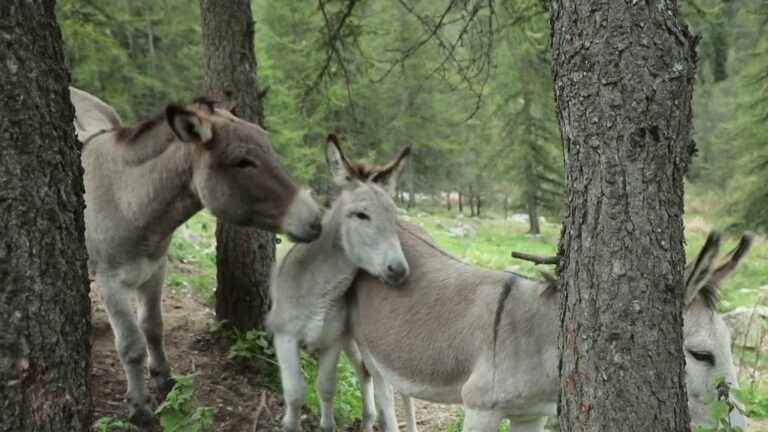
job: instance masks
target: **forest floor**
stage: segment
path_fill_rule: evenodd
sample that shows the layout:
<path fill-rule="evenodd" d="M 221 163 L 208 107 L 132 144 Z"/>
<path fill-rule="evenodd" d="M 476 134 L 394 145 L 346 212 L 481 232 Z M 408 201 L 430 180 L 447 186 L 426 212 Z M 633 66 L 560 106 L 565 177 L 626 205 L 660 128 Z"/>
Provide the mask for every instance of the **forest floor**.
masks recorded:
<path fill-rule="evenodd" d="M 241 366 L 236 366 L 227 360 L 229 346 L 210 331 L 213 315 L 210 309 L 191 296 L 168 289 L 163 300 L 163 306 L 167 354 L 174 376 L 196 374 L 195 381 L 200 405 L 216 408 L 214 423 L 216 432 L 279 431 L 279 415 L 282 411 L 278 395 L 261 386 L 254 371 L 243 370 Z M 96 291 L 92 289 L 92 387 L 95 410 L 94 418 L 110 417 L 116 419 L 124 417 L 126 408 L 123 402 L 126 389 L 125 377 L 114 346 L 114 339 L 106 313 Z M 256 412 L 260 412 L 257 428 L 253 429 Z M 153 389 L 151 381 L 147 380 L 148 389 Z"/>

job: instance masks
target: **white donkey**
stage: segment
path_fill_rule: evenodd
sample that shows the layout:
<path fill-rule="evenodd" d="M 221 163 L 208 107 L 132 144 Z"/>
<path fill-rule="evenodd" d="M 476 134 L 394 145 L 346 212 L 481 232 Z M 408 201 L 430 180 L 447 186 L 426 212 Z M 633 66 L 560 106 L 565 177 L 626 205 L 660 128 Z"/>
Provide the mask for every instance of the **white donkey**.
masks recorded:
<path fill-rule="evenodd" d="M 300 367 L 300 346 L 319 353 L 318 393 L 321 404 L 321 427 L 323 431 L 334 431 L 333 403 L 336 381 L 336 369 L 340 351 L 344 348 L 356 366 L 360 364 L 359 354 L 348 338 L 345 294 L 360 269 L 391 286 L 401 284 L 407 277 L 409 268 L 400 246 L 396 226 L 396 207 L 390 196 L 394 190 L 403 162 L 409 151 L 406 147 L 394 162 L 383 168 L 378 168 L 373 176 L 366 175 L 370 167 L 350 164 L 341 151 L 335 138 L 330 136 L 327 148 L 327 160 L 335 183 L 342 188 L 340 195 L 334 199 L 324 219 L 321 237 L 313 243 L 294 246 L 274 269 L 271 287 L 272 307 L 268 315 L 267 326 L 274 334 L 274 341 L 280 367 L 282 384 L 285 401 L 284 431 L 296 431 L 299 427 L 298 421 L 305 394 L 305 388 Z M 364 407 L 363 416 L 364 427 L 370 432 L 374 419 L 369 380 L 364 369 L 358 368 L 363 390 Z"/>
<path fill-rule="evenodd" d="M 230 223 L 282 232 L 299 241 L 310 241 L 319 236 L 321 211 L 308 192 L 301 191 L 278 164 L 266 132 L 258 126 L 240 119 L 206 99 L 199 99 L 186 107 L 170 104 L 163 114 L 133 127 L 124 127 L 114 110 L 96 97 L 71 87 L 70 96 L 76 112 L 75 124 L 79 139 L 84 143 L 82 162 L 84 169 L 86 243 L 89 255 L 89 268 L 102 295 L 116 339 L 116 347 L 128 381 L 127 401 L 130 421 L 143 427 L 153 422 L 144 382 L 146 357 L 149 348 L 149 369 L 162 399 L 174 385 L 164 351 L 161 309 L 161 291 L 165 274 L 166 254 L 172 233 L 181 224 L 204 207 Z M 138 322 L 130 302 L 133 296 L 138 298 Z"/>
<path fill-rule="evenodd" d="M 465 412 L 463 432 L 496 432 L 503 418 L 509 418 L 512 432 L 542 432 L 546 416 L 555 415 L 558 396 L 558 325 L 558 297 L 554 286 L 506 272 L 489 270 L 461 262 L 440 249 L 410 225 L 399 223 L 400 240 L 411 270 L 409 278 L 397 289 L 390 289 L 363 272 L 355 279 L 351 299 L 349 323 L 367 368 L 373 376 L 376 402 L 384 416 L 381 430 L 389 432 L 398 431 L 391 394 L 384 382 L 390 383 L 404 395 L 439 403 L 463 404 Z M 709 421 L 708 399 L 718 395 L 713 383 L 721 375 L 732 387 L 737 385 L 730 344 L 730 332 L 714 308 L 718 285 L 736 266 L 750 246 L 751 236 L 745 235 L 729 260 L 716 269 L 712 266 L 719 249 L 719 236 L 713 232 L 695 262 L 688 267 L 686 276 L 684 328 L 687 386 L 692 425 L 704 425 Z M 730 414 L 731 423 L 746 429 L 746 418 L 736 410 Z"/>

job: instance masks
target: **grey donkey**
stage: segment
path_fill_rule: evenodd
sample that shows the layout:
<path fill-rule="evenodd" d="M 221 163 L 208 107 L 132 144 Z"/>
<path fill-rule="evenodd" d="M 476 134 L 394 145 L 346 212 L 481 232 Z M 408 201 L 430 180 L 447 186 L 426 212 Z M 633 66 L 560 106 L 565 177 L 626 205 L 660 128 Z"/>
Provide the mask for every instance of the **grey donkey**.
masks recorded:
<path fill-rule="evenodd" d="M 396 227 L 396 207 L 391 197 L 409 149 L 403 149 L 395 161 L 369 175 L 372 169 L 366 166 L 351 164 L 344 156 L 335 138 L 331 135 L 328 142 L 326 156 L 335 183 L 342 191 L 333 201 L 323 220 L 323 233 L 318 240 L 310 244 L 295 245 L 275 268 L 271 288 L 272 307 L 268 315 L 267 326 L 274 334 L 274 342 L 279 362 L 285 403 L 283 431 L 298 431 L 300 410 L 304 400 L 305 388 L 300 367 L 300 346 L 319 354 L 317 389 L 321 406 L 321 427 L 323 431 L 334 431 L 333 398 L 335 392 L 337 363 L 342 348 L 352 360 L 361 379 L 364 406 L 363 419 L 365 430 L 371 431 L 374 419 L 370 378 L 362 367 L 356 347 L 348 338 L 345 294 L 360 269 L 388 286 L 397 286 L 407 279 L 409 267 L 401 249 Z"/>
<path fill-rule="evenodd" d="M 379 280 L 362 273 L 352 282 L 349 324 L 365 365 L 376 381 L 388 382 L 405 395 L 434 402 L 463 404 L 465 412 L 463 432 L 496 432 L 503 418 L 509 418 L 512 432 L 542 432 L 546 416 L 555 415 L 558 396 L 558 325 L 558 296 L 554 285 L 505 272 L 489 270 L 461 262 L 440 249 L 413 227 L 401 222 L 399 232 L 402 247 L 411 269 L 410 277 L 397 289 L 386 289 Z M 715 308 L 717 290 L 724 278 L 733 271 L 751 246 L 751 235 L 745 235 L 729 259 L 716 268 L 713 264 L 719 252 L 720 236 L 712 232 L 696 260 L 687 267 L 684 305 L 684 351 L 686 359 L 686 382 L 692 426 L 707 424 L 710 418 L 707 401 L 717 396 L 716 377 L 723 377 L 730 386 L 738 385 L 732 358 L 729 330 Z M 398 431 L 390 389 L 375 385 L 376 401 L 386 420 L 381 429 L 387 432 Z M 746 419 L 737 409 L 730 413 L 731 423 L 746 430 Z"/>
<path fill-rule="evenodd" d="M 300 190 L 278 163 L 266 132 L 257 125 L 243 120 L 208 99 L 199 99 L 187 106 L 169 105 L 161 115 L 131 127 L 124 127 L 114 109 L 96 97 L 75 88 L 70 88 L 70 96 L 76 112 L 75 125 L 79 139 L 83 142 L 82 163 L 84 170 L 86 243 L 89 256 L 89 267 L 107 310 L 116 340 L 116 347 L 128 381 L 127 397 L 129 420 L 142 427 L 153 423 L 144 377 L 148 350 L 150 371 L 162 399 L 172 389 L 174 382 L 164 350 L 161 293 L 166 267 L 166 254 L 173 231 L 202 208 L 207 208 L 217 217 L 230 223 L 284 233 L 298 241 L 312 241 L 320 235 L 321 210 L 307 191 Z M 132 306 L 134 296 L 138 301 L 138 320 Z"/>

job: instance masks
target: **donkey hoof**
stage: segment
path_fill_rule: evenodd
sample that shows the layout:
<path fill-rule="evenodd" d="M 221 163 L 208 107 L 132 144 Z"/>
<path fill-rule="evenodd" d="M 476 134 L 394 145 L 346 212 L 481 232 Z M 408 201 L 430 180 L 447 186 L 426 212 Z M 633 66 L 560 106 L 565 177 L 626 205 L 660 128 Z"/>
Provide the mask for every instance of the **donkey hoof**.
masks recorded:
<path fill-rule="evenodd" d="M 296 423 L 297 422 L 286 422 L 285 419 L 282 423 L 282 425 L 281 432 L 298 432 L 301 430 L 300 429 Z"/>
<path fill-rule="evenodd" d="M 167 395 L 171 392 L 176 384 L 176 380 L 169 376 L 164 377 L 156 379 L 157 390 L 158 392 L 159 401 L 162 402 L 166 399 Z"/>
<path fill-rule="evenodd" d="M 136 426 L 141 430 L 149 430 L 155 423 L 155 419 L 151 410 L 146 406 L 129 406 L 129 412 L 128 419 L 130 423 Z"/>

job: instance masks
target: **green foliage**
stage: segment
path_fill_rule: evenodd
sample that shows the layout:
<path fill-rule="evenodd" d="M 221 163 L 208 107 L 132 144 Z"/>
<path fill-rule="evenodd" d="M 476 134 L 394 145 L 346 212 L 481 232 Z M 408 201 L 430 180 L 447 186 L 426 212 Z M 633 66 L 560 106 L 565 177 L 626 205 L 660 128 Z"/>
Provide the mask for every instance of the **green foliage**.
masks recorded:
<path fill-rule="evenodd" d="M 763 419 L 768 418 L 768 392 L 759 390 L 758 388 L 750 386 L 742 389 L 733 389 L 732 392 L 736 397 L 744 406 L 744 414 L 751 418 Z"/>
<path fill-rule="evenodd" d="M 243 333 L 228 328 L 224 324 L 211 331 L 218 333 L 224 332 L 225 336 L 229 335 L 233 341 L 229 350 L 228 359 L 241 365 L 249 364 L 256 365 L 260 372 L 260 376 L 271 389 L 278 391 L 280 386 L 279 377 L 279 371 L 271 336 L 262 331 L 253 330 Z M 359 383 L 352 367 L 345 356 L 341 356 L 337 374 L 337 391 L 334 402 L 334 412 L 338 424 L 342 426 L 350 424 L 362 411 L 360 396 Z M 301 358 L 301 366 L 305 382 L 309 383 L 305 397 L 307 407 L 315 414 L 319 415 L 320 408 L 319 401 L 313 385 L 317 378 L 317 361 L 310 355 L 304 352 Z"/>
<path fill-rule="evenodd" d="M 201 76 L 199 64 L 201 57 L 199 21 L 199 9 L 182 0 L 168 0 L 161 2 L 146 0 L 133 1 L 115 0 L 83 1 L 75 0 L 57 1 L 57 14 L 65 45 L 65 54 L 72 72 L 73 84 L 97 95 L 112 104 L 127 122 L 147 117 L 163 109 L 168 102 L 179 100 L 190 100 L 199 91 Z"/>
<path fill-rule="evenodd" d="M 256 372 L 249 370 L 242 373 L 254 374 L 259 378 L 260 384 L 269 388 L 274 391 L 279 391 L 280 387 L 279 369 L 271 335 L 262 330 L 251 330 L 243 332 L 228 326 L 226 322 L 219 322 L 210 332 L 218 334 L 231 342 L 227 359 L 237 366 L 255 369 Z"/>
<path fill-rule="evenodd" d="M 213 420 L 215 413 L 215 409 L 211 407 L 200 406 L 194 381 L 195 374 L 176 377 L 177 382 L 174 388 L 167 396 L 165 400 L 157 409 L 155 413 L 158 417 L 164 432 L 206 432 L 213 431 Z"/>
<path fill-rule="evenodd" d="M 729 414 L 732 408 L 730 404 L 726 401 L 713 401 L 710 405 L 712 424 L 705 426 L 698 426 L 694 428 L 694 432 L 746 432 L 741 429 L 742 428 L 730 425 Z"/>
<path fill-rule="evenodd" d="M 230 348 L 227 358 L 230 360 L 245 360 L 262 359 L 270 361 L 276 356 L 273 348 L 271 339 L 265 331 L 251 330 L 244 333 L 238 334 Z"/>
<path fill-rule="evenodd" d="M 173 289 L 192 292 L 206 303 L 212 305 L 215 299 L 216 275 L 216 256 L 215 233 L 216 221 L 210 213 L 203 211 L 194 216 L 175 232 L 169 248 L 168 259 L 172 264 L 169 269 L 166 284 Z"/>
<path fill-rule="evenodd" d="M 352 423 L 355 418 L 359 418 L 362 411 L 362 406 L 359 382 L 353 368 L 345 355 L 342 355 L 337 369 L 337 385 L 336 394 L 334 400 L 334 416 L 339 427 L 343 427 Z M 320 412 L 320 406 L 318 397 L 313 385 L 317 379 L 317 361 L 310 355 L 306 353 L 302 353 L 301 364 L 305 382 L 310 383 L 307 387 L 305 398 L 307 407 L 317 416 Z"/>
<path fill-rule="evenodd" d="M 455 422 L 448 426 L 447 432 L 461 432 L 461 431 L 463 427 L 464 415 L 464 411 L 460 409 L 459 409 L 457 413 L 457 418 Z"/>
<path fill-rule="evenodd" d="M 138 429 L 127 421 L 114 419 L 111 417 L 100 417 L 93 425 L 93 430 L 96 432 L 109 432 L 124 431 L 128 432 L 137 431 Z"/>
<path fill-rule="evenodd" d="M 459 409 L 456 416 L 457 418 L 455 422 L 448 426 L 447 432 L 460 432 L 462 431 L 465 414 L 463 410 Z M 510 428 L 508 423 L 505 419 L 499 427 L 498 432 L 510 432 Z"/>
<path fill-rule="evenodd" d="M 706 186 L 711 193 L 722 193 L 726 197 L 713 206 L 732 230 L 768 230 L 768 190 L 764 187 L 768 174 L 768 42 L 768 2 L 764 0 L 737 2 L 725 2 L 718 0 L 684 2 L 686 15 L 703 37 L 699 52 L 703 61 L 700 65 L 694 99 L 694 112 L 695 136 L 698 152 L 691 165 L 690 178 L 697 185 Z M 718 68 L 724 71 L 725 75 L 715 72 Z"/>

